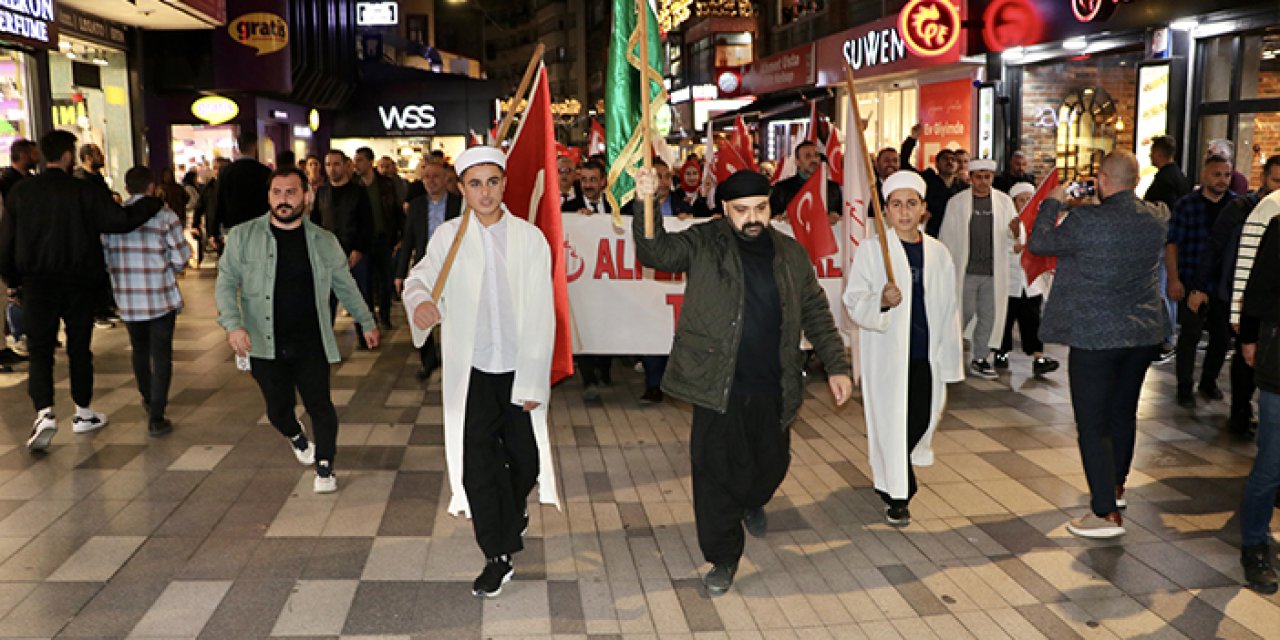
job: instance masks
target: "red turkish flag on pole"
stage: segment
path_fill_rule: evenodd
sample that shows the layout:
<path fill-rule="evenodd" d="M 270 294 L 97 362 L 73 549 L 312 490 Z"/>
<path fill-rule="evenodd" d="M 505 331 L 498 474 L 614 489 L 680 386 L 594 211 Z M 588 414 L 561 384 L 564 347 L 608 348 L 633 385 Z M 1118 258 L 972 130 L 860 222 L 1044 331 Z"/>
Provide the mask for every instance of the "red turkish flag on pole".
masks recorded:
<path fill-rule="evenodd" d="M 810 120 L 807 129 L 806 140 L 815 143 L 820 143 L 819 136 L 819 121 L 817 111 L 816 101 L 810 101 Z"/>
<path fill-rule="evenodd" d="M 606 133 L 602 124 L 593 118 L 591 121 L 591 126 L 587 154 L 590 155 L 602 154 L 606 153 Z"/>
<path fill-rule="evenodd" d="M 840 138 L 839 131 L 833 126 L 829 126 L 829 135 L 827 141 L 825 154 L 832 178 L 838 184 L 843 186 L 844 182 L 844 147 Z"/>
<path fill-rule="evenodd" d="M 740 152 L 732 142 L 721 138 L 716 141 L 713 163 L 713 170 L 717 184 L 722 183 L 736 172 L 748 168 L 746 160 L 742 158 Z"/>
<path fill-rule="evenodd" d="M 1023 209 L 1019 214 L 1024 230 L 1023 239 L 1029 239 L 1040 205 L 1059 184 L 1057 170 L 1053 170 L 1039 187 Z M 1029 285 L 1046 272 L 1053 272 L 1056 268 L 1056 257 L 1049 257 L 1039 256 L 1024 248 L 1021 257 L 1021 264 Z"/>
<path fill-rule="evenodd" d="M 839 249 L 828 217 L 826 197 L 828 179 L 826 166 L 822 165 L 819 171 L 814 172 L 790 202 L 786 212 L 796 240 L 808 250 L 812 262 L 816 264 L 823 258 L 837 253 Z"/>
<path fill-rule="evenodd" d="M 759 171 L 755 161 L 754 148 L 751 137 L 742 117 L 738 116 L 735 121 L 735 127 L 733 137 L 733 143 L 741 159 L 745 163 L 742 168 Z"/>
<path fill-rule="evenodd" d="M 555 345 L 551 373 L 551 384 L 573 375 L 572 343 L 562 224 L 558 189 L 557 154 L 546 68 L 540 65 L 524 117 L 511 143 L 506 165 L 507 185 L 503 201 L 511 212 L 537 226 L 544 233 L 550 248 L 556 322 Z"/>

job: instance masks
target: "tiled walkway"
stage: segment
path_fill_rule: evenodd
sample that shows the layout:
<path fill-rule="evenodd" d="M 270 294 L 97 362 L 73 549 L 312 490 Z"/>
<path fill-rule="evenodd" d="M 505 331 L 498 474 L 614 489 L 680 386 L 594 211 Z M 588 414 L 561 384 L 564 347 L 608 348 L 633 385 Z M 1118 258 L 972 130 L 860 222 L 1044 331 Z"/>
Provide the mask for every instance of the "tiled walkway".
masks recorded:
<path fill-rule="evenodd" d="M 482 562 L 467 521 L 447 516 L 438 381 L 423 386 L 414 379 L 416 358 L 401 327 L 378 352 L 356 352 L 348 320 L 338 322 L 345 362 L 334 370 L 334 394 L 343 421 L 337 465 L 342 486 L 336 495 L 317 496 L 281 438 L 265 424 L 263 402 L 249 375 L 236 371 L 213 316 L 211 269 L 182 281 L 190 305 L 178 324 L 171 412 L 177 430 L 166 439 L 149 440 L 128 367 L 127 339 L 123 327 L 95 332 L 97 408 L 110 414 L 113 424 L 95 435 L 74 436 L 65 421 L 48 456 L 33 458 L 22 446 L 32 417 L 22 375 L 0 375 L 0 637 L 254 638 L 267 636 L 473 638 L 917 638 L 1280 637 L 1280 601 L 1241 589 L 1235 511 L 1254 448 L 1221 435 L 1224 402 L 1191 413 L 1175 407 L 1170 365 L 1152 369 L 1143 398 L 1138 452 L 1129 486 L 1128 535 L 1113 543 L 1082 542 L 1065 533 L 1063 523 L 1083 511 L 1085 484 L 1077 454 L 1064 371 L 1043 380 L 1028 379 L 1027 358 L 1015 354 L 1013 376 L 953 385 L 948 414 L 935 442 L 939 463 L 919 473 L 924 485 L 905 531 L 887 527 L 869 483 L 861 407 L 833 410 L 825 385 L 815 383 L 794 431 L 791 472 L 771 506 L 768 538 L 751 539 L 733 591 L 713 600 L 704 595 L 690 502 L 688 444 L 690 409 L 681 403 L 639 407 L 639 376 L 615 364 L 616 383 L 599 403 L 583 404 L 575 381 L 554 392 L 552 424 L 565 509 L 533 508 L 526 551 L 517 557 L 517 576 L 498 599 L 480 601 L 468 589 Z M 64 360 L 60 360 L 58 411 L 70 416 Z"/>

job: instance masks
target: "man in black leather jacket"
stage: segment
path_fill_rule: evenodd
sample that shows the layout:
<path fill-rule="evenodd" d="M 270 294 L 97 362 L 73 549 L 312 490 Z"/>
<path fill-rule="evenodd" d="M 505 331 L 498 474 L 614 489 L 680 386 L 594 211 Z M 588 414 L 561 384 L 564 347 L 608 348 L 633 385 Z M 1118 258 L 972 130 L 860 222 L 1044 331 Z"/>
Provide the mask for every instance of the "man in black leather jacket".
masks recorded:
<path fill-rule="evenodd" d="M 27 445 L 33 452 L 46 450 L 56 430 L 53 381 L 54 351 L 60 322 L 65 324 L 71 393 L 77 407 L 72 429 L 79 434 L 105 427 L 107 418 L 89 408 L 93 393 L 92 336 L 94 303 L 98 296 L 96 274 L 106 273 L 100 233 L 128 233 L 145 222 L 164 206 L 158 198 L 145 197 L 125 209 L 115 203 L 108 191 L 69 174 L 75 162 L 75 135 L 57 129 L 40 138 L 40 149 L 49 162 L 44 173 L 21 181 L 9 192 L 0 226 L 0 274 L 10 287 L 22 286 L 30 363 L 28 388 L 37 416 Z"/>

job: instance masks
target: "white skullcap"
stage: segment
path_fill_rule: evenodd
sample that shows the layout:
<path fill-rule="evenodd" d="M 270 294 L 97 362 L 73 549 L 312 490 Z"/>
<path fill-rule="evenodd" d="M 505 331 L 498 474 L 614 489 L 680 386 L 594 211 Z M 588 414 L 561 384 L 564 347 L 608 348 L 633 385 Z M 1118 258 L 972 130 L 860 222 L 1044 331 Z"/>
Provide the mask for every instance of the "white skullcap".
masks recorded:
<path fill-rule="evenodd" d="M 1022 194 L 1034 194 L 1035 188 L 1031 183 L 1025 182 L 1018 182 L 1011 187 L 1008 194 L 1012 199 Z"/>
<path fill-rule="evenodd" d="M 921 198 L 925 197 L 927 188 L 924 180 L 917 172 L 904 170 L 902 171 L 897 171 L 884 181 L 882 186 L 883 196 L 887 201 L 890 194 L 899 189 L 910 189 L 915 191 L 919 194 Z"/>
<path fill-rule="evenodd" d="M 459 155 L 455 165 L 456 172 L 460 178 L 468 168 L 480 164 L 495 164 L 505 171 L 506 159 L 506 154 L 494 147 L 482 145 L 478 145 L 469 148 Z"/>
<path fill-rule="evenodd" d="M 971 160 L 969 163 L 969 169 L 970 173 L 977 171 L 990 171 L 994 173 L 997 169 L 995 160 L 984 158 Z"/>

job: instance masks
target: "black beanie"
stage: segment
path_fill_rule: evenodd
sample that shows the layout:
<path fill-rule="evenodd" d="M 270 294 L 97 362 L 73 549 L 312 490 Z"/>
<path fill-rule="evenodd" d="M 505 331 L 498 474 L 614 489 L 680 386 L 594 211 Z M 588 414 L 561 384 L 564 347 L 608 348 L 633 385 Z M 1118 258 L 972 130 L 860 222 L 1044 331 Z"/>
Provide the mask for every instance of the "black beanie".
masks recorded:
<path fill-rule="evenodd" d="M 716 196 L 722 203 L 745 197 L 760 196 L 769 196 L 771 187 L 767 178 L 758 172 L 747 170 L 741 170 L 736 172 L 716 187 Z"/>

